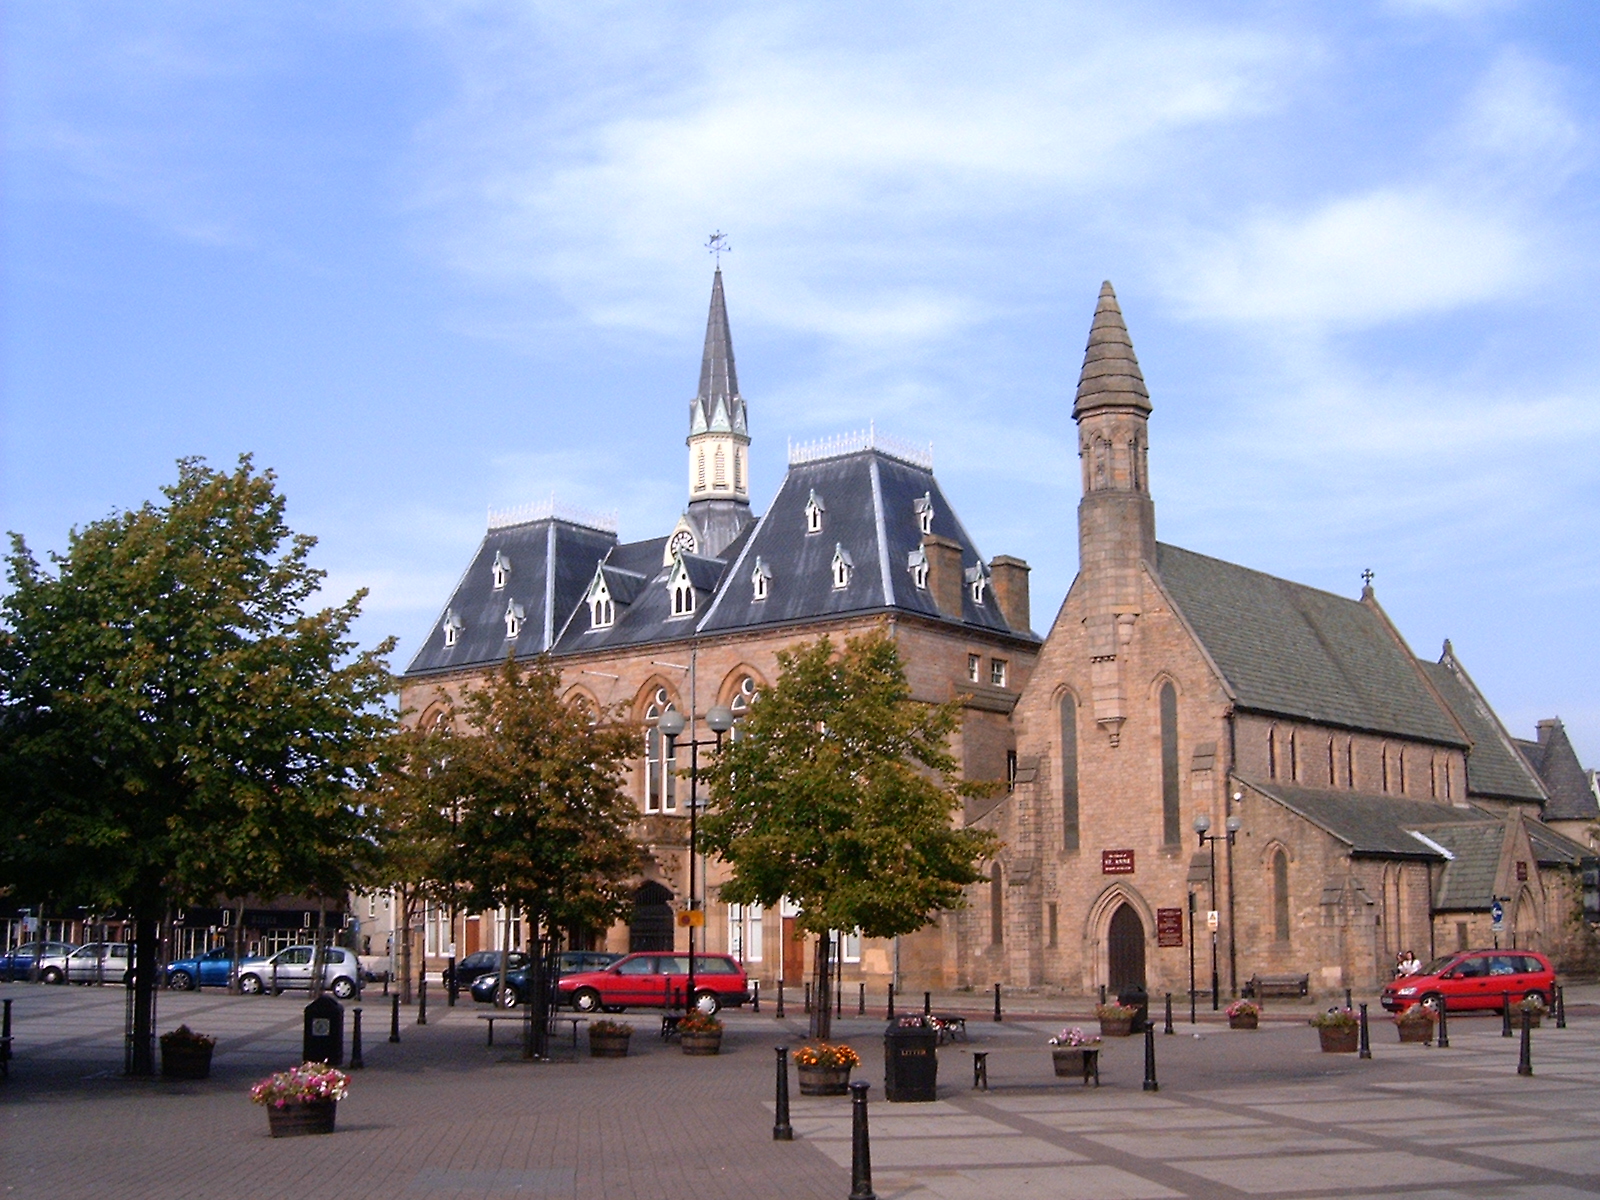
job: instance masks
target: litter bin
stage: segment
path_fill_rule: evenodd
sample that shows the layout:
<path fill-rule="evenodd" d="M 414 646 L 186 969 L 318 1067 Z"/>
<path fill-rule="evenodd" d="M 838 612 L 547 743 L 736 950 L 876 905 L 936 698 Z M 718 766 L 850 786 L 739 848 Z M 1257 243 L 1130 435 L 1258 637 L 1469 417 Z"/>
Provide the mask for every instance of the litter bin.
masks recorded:
<path fill-rule="evenodd" d="M 344 1055 L 344 1007 L 329 996 L 321 996 L 307 1004 L 304 1009 L 303 1040 L 303 1062 L 324 1062 L 333 1066 L 342 1066 Z"/>
<path fill-rule="evenodd" d="M 892 1021 L 885 1030 L 885 1092 L 887 1100 L 893 1102 L 930 1102 L 936 1100 L 937 1055 L 937 1032 L 919 1014 Z"/>
<path fill-rule="evenodd" d="M 1120 991 L 1117 996 L 1117 1002 L 1121 1005 L 1137 1009 L 1130 1028 L 1131 1034 L 1142 1034 L 1149 1025 L 1149 996 L 1145 988 L 1141 986 Z"/>

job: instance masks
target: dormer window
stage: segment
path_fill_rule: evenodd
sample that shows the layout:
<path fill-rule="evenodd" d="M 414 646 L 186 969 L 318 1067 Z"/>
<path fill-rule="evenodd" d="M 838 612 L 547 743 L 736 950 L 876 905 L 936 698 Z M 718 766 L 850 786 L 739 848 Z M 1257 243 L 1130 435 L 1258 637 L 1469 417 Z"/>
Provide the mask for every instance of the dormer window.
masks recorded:
<path fill-rule="evenodd" d="M 504 617 L 507 632 L 506 636 L 509 641 L 515 639 L 519 636 L 525 617 L 525 611 L 523 606 L 511 599 L 508 604 Z"/>
<path fill-rule="evenodd" d="M 805 509 L 806 529 L 807 534 L 819 533 L 822 529 L 822 524 L 825 507 L 821 499 L 813 489 L 810 493 Z"/>
<path fill-rule="evenodd" d="M 501 590 L 506 587 L 511 570 L 511 564 L 508 558 L 502 552 L 497 550 L 492 565 L 492 577 L 494 590 Z"/>
<path fill-rule="evenodd" d="M 836 550 L 832 562 L 832 586 L 834 590 L 842 590 L 848 586 L 853 567 L 853 561 L 848 552 L 844 550 L 841 544 L 836 544 Z"/>
<path fill-rule="evenodd" d="M 929 576 L 929 562 L 923 549 L 919 548 L 908 555 L 908 568 L 911 574 L 915 587 L 921 590 L 926 590 Z"/>
<path fill-rule="evenodd" d="M 459 617 L 454 612 L 452 608 L 447 610 L 441 626 L 443 634 L 443 643 L 445 647 L 452 647 L 456 644 L 458 637 L 464 626 Z"/>
<path fill-rule="evenodd" d="M 964 573 L 966 579 L 970 585 L 973 604 L 984 605 L 988 582 L 988 573 L 981 562 L 973 567 L 967 569 Z"/>
<path fill-rule="evenodd" d="M 930 492 L 914 501 L 914 507 L 921 535 L 932 535 L 933 528 L 934 509 Z"/>
<path fill-rule="evenodd" d="M 692 615 L 695 611 L 695 591 L 686 566 L 679 555 L 668 579 L 668 586 L 671 596 L 672 616 L 677 617 Z"/>
<path fill-rule="evenodd" d="M 761 601 L 766 599 L 772 575 L 771 569 L 758 555 L 751 575 L 752 591 L 752 600 Z"/>
<path fill-rule="evenodd" d="M 612 598 L 602 576 L 597 576 L 595 586 L 591 588 L 589 603 L 591 611 L 591 629 L 603 629 L 612 627 L 615 619 L 615 610 Z"/>

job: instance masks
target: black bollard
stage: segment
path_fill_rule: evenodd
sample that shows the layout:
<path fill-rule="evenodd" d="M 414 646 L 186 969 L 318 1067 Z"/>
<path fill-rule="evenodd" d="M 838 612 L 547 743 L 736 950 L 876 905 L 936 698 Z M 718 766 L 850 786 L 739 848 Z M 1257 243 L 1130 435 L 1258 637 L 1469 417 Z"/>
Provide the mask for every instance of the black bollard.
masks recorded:
<path fill-rule="evenodd" d="M 1190 1024 L 1195 1025 L 1197 1021 L 1197 993 L 1192 987 L 1189 992 Z"/>
<path fill-rule="evenodd" d="M 784 989 L 781 979 L 777 989 L 777 994 L 775 1008 L 775 1018 L 780 1020 L 785 1019 L 785 1006 Z"/>
<path fill-rule="evenodd" d="M 1531 1061 L 1531 1013 L 1525 1009 L 1522 1014 L 1521 1029 L 1521 1039 L 1519 1061 L 1517 1072 L 1520 1076 L 1533 1076 Z"/>
<path fill-rule="evenodd" d="M 1107 995 L 1107 989 L 1105 983 L 1099 986 L 1099 1002 L 1103 1007 L 1106 1003 Z"/>
<path fill-rule="evenodd" d="M 391 995 L 391 1027 L 388 1041 L 392 1044 L 401 1042 L 400 1031 L 399 1006 L 399 996 L 397 992 Z"/>
<path fill-rule="evenodd" d="M 1446 1005 L 1444 1000 L 1441 996 L 1437 1013 L 1438 1019 L 1438 1027 L 1436 1037 L 1436 1047 L 1441 1048 L 1449 1048 L 1449 1044 L 1446 1010 Z"/>
<path fill-rule="evenodd" d="M 1555 988 L 1555 1010 L 1556 1014 L 1555 1027 L 1561 1029 L 1566 1029 L 1566 1018 L 1564 998 L 1564 988 L 1558 984 Z"/>
<path fill-rule="evenodd" d="M 893 1021 L 895 1017 L 895 1005 L 894 1001 L 895 993 L 892 980 L 887 987 L 886 1019 Z"/>
<path fill-rule="evenodd" d="M 3 1017 L 0 1017 L 0 1037 L 9 1040 L 11 1036 L 12 1016 L 12 998 L 4 998 L 3 1003 Z"/>
<path fill-rule="evenodd" d="M 1163 1031 L 1164 1035 L 1173 1035 L 1175 1032 L 1173 1024 L 1172 994 L 1169 992 L 1165 994 L 1165 1018 Z"/>
<path fill-rule="evenodd" d="M 924 1016 L 931 1015 L 931 992 L 925 991 L 924 996 L 924 1005 L 923 1012 Z"/>
<path fill-rule="evenodd" d="M 419 972 L 418 1007 L 418 1014 L 416 1024 L 420 1026 L 427 1026 L 427 981 L 425 972 Z"/>
<path fill-rule="evenodd" d="M 447 1007 L 456 1007 L 459 993 L 459 988 L 456 976 L 457 961 L 455 957 L 451 956 L 448 961 L 447 972 Z"/>
<path fill-rule="evenodd" d="M 1145 1074 L 1143 1084 L 1143 1091 L 1154 1092 L 1159 1090 L 1156 1074 L 1155 1043 L 1153 1026 L 1147 1023 L 1145 1030 Z"/>
<path fill-rule="evenodd" d="M 1349 988 L 1345 988 L 1345 1002 L 1344 1007 L 1351 1010 L 1354 1006 L 1352 1000 L 1352 990 Z"/>
<path fill-rule="evenodd" d="M 1502 1038 L 1513 1038 L 1510 993 L 1502 993 L 1503 1002 L 1502 1011 L 1503 1016 L 1502 1027 Z"/>
<path fill-rule="evenodd" d="M 858 1015 L 865 1015 L 866 1011 L 866 999 L 865 994 L 867 985 L 863 982 L 858 985 Z"/>
<path fill-rule="evenodd" d="M 803 1010 L 805 1014 L 810 1014 L 812 1010 L 812 984 L 808 980 L 805 984 L 804 1005 Z"/>
<path fill-rule="evenodd" d="M 1372 1055 L 1370 1045 L 1368 1017 L 1368 1004 L 1364 1002 L 1359 1005 L 1359 1027 L 1360 1031 L 1358 1057 L 1362 1059 L 1370 1059 Z"/>
<path fill-rule="evenodd" d="M 842 976 L 839 980 L 835 989 L 835 1015 L 842 1018 L 843 995 Z"/>
<path fill-rule="evenodd" d="M 788 1047 L 779 1045 L 775 1048 L 776 1060 L 776 1084 L 775 1123 L 773 1129 L 773 1141 L 792 1141 L 794 1136 L 790 1118 L 788 1080 Z"/>
<path fill-rule="evenodd" d="M 994 1005 L 993 1018 L 994 1022 L 1002 1022 L 1001 991 L 1001 985 L 998 983 L 994 983 Z"/>
<path fill-rule="evenodd" d="M 870 1084 L 865 1081 L 855 1081 L 849 1085 L 852 1097 L 852 1189 L 847 1200 L 878 1200 L 872 1188 L 868 1123 L 867 1094 Z"/>
<path fill-rule="evenodd" d="M 760 984 L 759 980 L 751 980 L 752 995 L 751 1010 L 754 1013 L 760 1013 Z"/>
<path fill-rule="evenodd" d="M 388 997 L 389 993 L 390 972 L 386 969 L 383 976 L 383 995 Z"/>
<path fill-rule="evenodd" d="M 352 1070 L 364 1068 L 361 1031 L 361 1024 L 362 1010 L 359 1006 L 352 1009 L 353 1019 L 352 1039 L 349 1060 L 349 1066 Z"/>

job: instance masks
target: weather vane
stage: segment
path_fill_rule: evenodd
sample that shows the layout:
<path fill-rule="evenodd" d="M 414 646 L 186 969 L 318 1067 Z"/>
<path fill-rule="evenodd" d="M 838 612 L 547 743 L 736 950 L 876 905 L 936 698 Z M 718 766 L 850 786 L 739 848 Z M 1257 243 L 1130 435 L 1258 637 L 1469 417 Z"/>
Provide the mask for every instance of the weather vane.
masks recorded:
<path fill-rule="evenodd" d="M 707 251 L 715 256 L 716 266 L 720 269 L 720 255 L 725 252 L 731 252 L 732 248 L 728 243 L 728 236 L 719 230 L 710 235 L 706 244 Z"/>

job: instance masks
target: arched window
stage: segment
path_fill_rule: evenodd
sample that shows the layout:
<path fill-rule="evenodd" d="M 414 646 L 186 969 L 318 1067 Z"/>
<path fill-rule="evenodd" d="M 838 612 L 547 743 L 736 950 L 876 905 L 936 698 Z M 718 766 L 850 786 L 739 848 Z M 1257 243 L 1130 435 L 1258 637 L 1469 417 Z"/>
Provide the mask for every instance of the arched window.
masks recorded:
<path fill-rule="evenodd" d="M 657 723 L 664 712 L 673 708 L 668 692 L 664 687 L 658 687 L 645 714 L 646 763 L 644 808 L 647 813 L 676 811 L 675 783 L 675 748 L 669 756 Z"/>
<path fill-rule="evenodd" d="M 1386 795 L 1390 790 L 1390 747 L 1386 742 L 1381 745 L 1381 782 L 1382 790 Z"/>
<path fill-rule="evenodd" d="M 733 485 L 735 491 L 743 491 L 742 451 L 735 447 L 733 459 Z"/>
<path fill-rule="evenodd" d="M 1180 845 L 1182 838 L 1179 805 L 1180 792 L 1178 742 L 1178 714 L 1175 688 L 1170 682 L 1162 686 L 1159 699 L 1162 776 L 1163 843 L 1167 845 Z"/>
<path fill-rule="evenodd" d="M 704 491 L 706 487 L 706 462 L 703 448 L 697 451 L 696 491 Z"/>
<path fill-rule="evenodd" d="M 758 690 L 755 679 L 748 675 L 744 675 L 741 680 L 729 706 L 737 720 L 748 712 L 749 706 L 757 696 Z"/>
<path fill-rule="evenodd" d="M 1356 779 L 1354 745 L 1353 737 L 1349 737 L 1346 742 L 1345 750 L 1346 762 L 1346 787 L 1353 790 L 1356 786 Z"/>
<path fill-rule="evenodd" d="M 1298 781 L 1300 777 L 1300 772 L 1297 752 L 1298 748 L 1296 734 L 1292 729 L 1288 735 L 1287 752 L 1289 779 L 1293 781 Z"/>
<path fill-rule="evenodd" d="M 1271 725 L 1268 731 L 1267 745 L 1268 757 L 1268 779 L 1276 779 L 1278 775 L 1277 732 L 1277 725 Z"/>
<path fill-rule="evenodd" d="M 717 490 L 725 490 L 727 486 L 726 464 L 725 455 L 722 447 L 718 446 L 714 452 L 713 481 L 713 487 Z"/>
<path fill-rule="evenodd" d="M 1004 941 L 1003 885 L 1003 870 L 998 860 L 992 865 L 990 875 L 990 899 L 991 943 L 995 946 L 1002 946 Z"/>
<path fill-rule="evenodd" d="M 685 575 L 673 583 L 672 590 L 672 611 L 674 616 L 691 615 L 695 610 L 695 595 L 694 588 Z"/>
<path fill-rule="evenodd" d="M 1077 703 L 1070 693 L 1062 696 L 1060 706 L 1063 848 L 1068 851 L 1079 850 L 1079 788 L 1077 714 Z"/>
<path fill-rule="evenodd" d="M 1290 910 L 1288 880 L 1288 861 L 1286 852 L 1280 848 L 1275 852 L 1272 862 L 1272 895 L 1274 926 L 1274 937 L 1281 942 L 1288 941 L 1290 937 Z"/>
<path fill-rule="evenodd" d="M 614 622 L 614 605 L 609 595 L 598 595 L 591 601 L 591 628 L 602 629 L 611 627 Z"/>
<path fill-rule="evenodd" d="M 1327 757 L 1328 783 L 1331 788 L 1337 783 L 1337 775 L 1334 739 L 1330 737 L 1327 746 Z"/>
<path fill-rule="evenodd" d="M 1406 791 L 1406 754 L 1405 747 L 1401 746 L 1398 751 L 1397 763 L 1398 767 L 1398 793 L 1404 795 Z"/>

